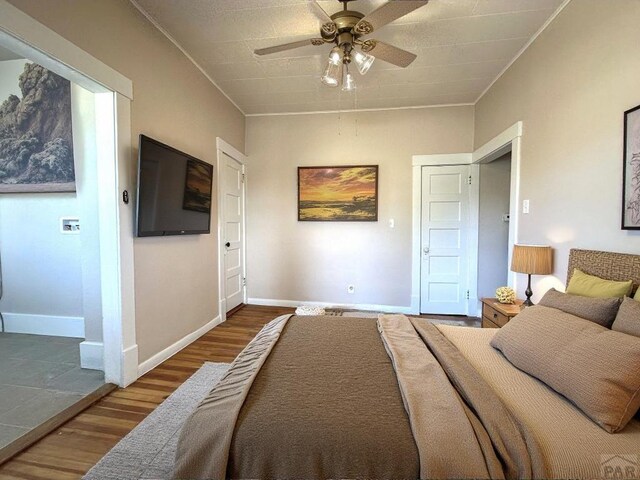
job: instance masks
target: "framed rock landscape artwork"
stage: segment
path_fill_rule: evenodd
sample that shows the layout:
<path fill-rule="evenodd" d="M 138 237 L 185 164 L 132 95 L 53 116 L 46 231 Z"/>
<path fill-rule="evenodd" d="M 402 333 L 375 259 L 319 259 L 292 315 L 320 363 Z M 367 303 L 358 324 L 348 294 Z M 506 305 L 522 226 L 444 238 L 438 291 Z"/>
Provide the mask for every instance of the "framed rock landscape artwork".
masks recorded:
<path fill-rule="evenodd" d="M 16 74 L 16 85 L 15 92 L 21 92 L 20 96 L 12 93 L 0 99 L 0 193 L 47 192 L 75 192 L 75 179 L 72 132 L 71 99 L 71 87 L 69 81 L 37 64 L 25 62 L 22 74 Z"/>
<path fill-rule="evenodd" d="M 298 167 L 298 221 L 377 221 L 378 203 L 378 165 L 373 165 L 363 166 L 305 167 Z"/>
<path fill-rule="evenodd" d="M 622 229 L 636 230 L 640 230 L 640 105 L 625 112 L 624 117 L 624 141 L 623 164 L 623 194 L 622 217 Z"/>

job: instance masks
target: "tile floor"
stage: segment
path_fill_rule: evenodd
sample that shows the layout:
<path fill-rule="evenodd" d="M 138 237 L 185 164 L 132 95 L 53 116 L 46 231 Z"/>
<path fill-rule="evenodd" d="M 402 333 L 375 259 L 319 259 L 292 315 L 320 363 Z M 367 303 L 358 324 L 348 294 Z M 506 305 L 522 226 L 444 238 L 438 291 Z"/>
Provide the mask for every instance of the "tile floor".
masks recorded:
<path fill-rule="evenodd" d="M 104 384 L 104 372 L 80 369 L 79 343 L 83 340 L 78 338 L 57 337 L 8 333 L 0 333 L 0 449 L 66 408 Z"/>

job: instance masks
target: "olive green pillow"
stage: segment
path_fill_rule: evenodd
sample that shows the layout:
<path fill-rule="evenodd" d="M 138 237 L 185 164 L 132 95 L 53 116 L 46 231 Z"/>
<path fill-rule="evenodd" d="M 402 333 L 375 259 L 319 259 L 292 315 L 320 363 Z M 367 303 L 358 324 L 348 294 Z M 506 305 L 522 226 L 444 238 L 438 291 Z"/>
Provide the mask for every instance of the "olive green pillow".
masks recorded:
<path fill-rule="evenodd" d="M 633 280 L 625 281 L 611 281 L 587 274 L 578 269 L 575 269 L 567 288 L 566 293 L 596 298 L 602 298 L 623 297 L 630 294 L 633 287 Z"/>
<path fill-rule="evenodd" d="M 640 288 L 639 286 L 635 294 L 634 298 L 636 301 L 640 301 Z"/>
<path fill-rule="evenodd" d="M 619 309 L 611 328 L 616 331 L 639 337 L 640 337 L 640 302 L 634 300 L 628 297 L 625 297 Z"/>

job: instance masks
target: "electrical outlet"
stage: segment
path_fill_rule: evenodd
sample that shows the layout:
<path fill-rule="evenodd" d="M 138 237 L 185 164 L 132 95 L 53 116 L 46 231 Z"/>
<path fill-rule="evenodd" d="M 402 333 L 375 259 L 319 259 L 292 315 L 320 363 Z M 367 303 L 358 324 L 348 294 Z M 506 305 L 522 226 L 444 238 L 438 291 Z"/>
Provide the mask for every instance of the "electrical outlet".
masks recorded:
<path fill-rule="evenodd" d="M 349 294 L 353 294 L 355 291 L 355 286 L 353 285 L 348 285 L 347 287 L 347 291 Z"/>
<path fill-rule="evenodd" d="M 529 204 L 529 200 L 527 199 L 528 200 L 523 200 L 522 209 L 522 213 L 525 214 L 529 214 L 530 207 Z"/>

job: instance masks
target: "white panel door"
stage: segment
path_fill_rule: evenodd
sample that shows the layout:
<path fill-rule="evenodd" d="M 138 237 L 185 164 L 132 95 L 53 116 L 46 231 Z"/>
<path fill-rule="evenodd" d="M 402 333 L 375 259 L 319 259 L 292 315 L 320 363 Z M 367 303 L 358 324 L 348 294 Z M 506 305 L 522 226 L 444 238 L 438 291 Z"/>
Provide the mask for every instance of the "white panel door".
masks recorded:
<path fill-rule="evenodd" d="M 422 168 L 421 233 L 421 290 L 420 313 L 467 315 L 468 311 L 467 293 L 468 289 L 468 256 L 469 206 L 470 202 L 468 181 L 470 173 L 470 166 L 432 166 Z"/>
<path fill-rule="evenodd" d="M 244 302 L 244 253 L 243 249 L 244 229 L 244 166 L 223 152 L 223 161 L 221 166 L 222 208 L 223 218 L 222 241 L 224 245 L 224 273 L 226 308 L 227 312 Z"/>

